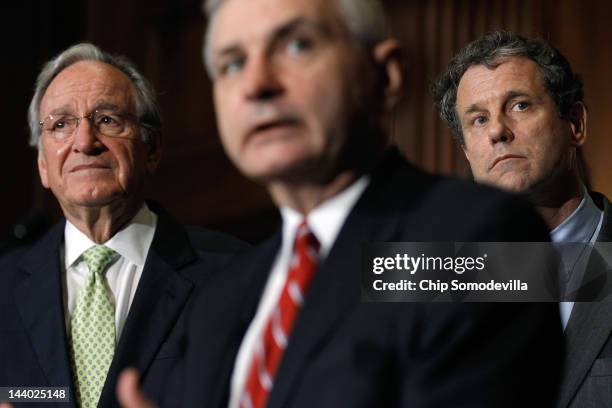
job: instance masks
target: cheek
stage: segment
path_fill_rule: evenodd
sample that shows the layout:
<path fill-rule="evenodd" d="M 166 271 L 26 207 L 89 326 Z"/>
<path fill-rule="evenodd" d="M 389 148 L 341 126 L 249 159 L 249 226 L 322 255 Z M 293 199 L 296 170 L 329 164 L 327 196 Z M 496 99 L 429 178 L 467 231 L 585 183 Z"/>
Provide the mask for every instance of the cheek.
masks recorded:
<path fill-rule="evenodd" d="M 568 148 L 567 142 L 564 137 L 561 131 L 558 127 L 541 125 L 531 129 L 531 141 L 532 149 L 534 152 L 542 162 L 552 162 L 557 160 Z"/>
<path fill-rule="evenodd" d="M 491 151 L 490 147 L 487 150 L 487 146 L 476 143 L 471 137 L 468 142 L 468 138 L 464 136 L 466 146 L 463 151 L 468 162 L 474 174 L 484 174 L 488 168 L 489 158 Z"/>
<path fill-rule="evenodd" d="M 337 144 L 342 142 L 340 135 L 343 131 L 350 128 L 348 113 L 357 110 L 355 104 L 359 102 L 352 98 L 354 94 L 347 85 L 343 85 L 343 79 L 328 76 L 318 81 L 311 81 L 312 87 L 302 87 L 301 104 L 304 109 L 313 130 L 320 138 L 317 142 L 324 144 Z"/>
<path fill-rule="evenodd" d="M 59 144 L 57 145 L 46 145 L 43 147 L 44 151 L 44 160 L 46 163 L 46 168 L 49 179 L 61 178 L 63 174 L 63 168 L 66 162 L 71 149 L 71 144 Z"/>
<path fill-rule="evenodd" d="M 135 146 L 124 146 L 116 147 L 111 150 L 113 154 L 113 159 L 115 162 L 117 179 L 121 185 L 125 186 L 131 183 L 133 179 L 142 177 L 146 170 L 146 156 L 143 149 L 137 149 Z"/>
<path fill-rule="evenodd" d="M 63 144 L 61 145 L 56 147 L 54 152 L 56 157 L 57 157 L 62 160 L 65 159 L 66 155 L 69 153 L 71 146 L 70 144 Z"/>
<path fill-rule="evenodd" d="M 312 111 L 307 113 L 312 116 L 316 120 L 316 125 L 321 128 L 316 130 L 320 132 L 330 131 L 336 124 L 340 124 L 345 121 L 344 114 L 340 109 L 341 104 L 339 95 L 328 88 L 326 92 L 315 94 L 317 93 L 310 93 L 306 95 L 307 103 L 306 107 L 311 106 Z"/>
<path fill-rule="evenodd" d="M 220 140 L 225 150 L 231 158 L 236 154 L 238 143 L 238 133 L 239 135 L 238 124 L 240 121 L 240 104 L 232 104 L 231 99 L 227 96 L 230 92 L 225 93 L 221 90 L 215 90 L 214 94 L 215 114 Z"/>

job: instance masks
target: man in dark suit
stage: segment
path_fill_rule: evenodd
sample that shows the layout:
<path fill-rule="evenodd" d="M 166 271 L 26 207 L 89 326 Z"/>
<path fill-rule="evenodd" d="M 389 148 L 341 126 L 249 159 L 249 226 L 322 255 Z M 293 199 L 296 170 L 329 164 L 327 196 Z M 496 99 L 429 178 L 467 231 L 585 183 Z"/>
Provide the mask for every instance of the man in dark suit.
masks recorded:
<path fill-rule="evenodd" d="M 566 361 L 559 401 L 559 407 L 612 406 L 612 303 L 580 303 L 580 300 L 594 301 L 609 297 L 611 284 L 610 266 L 602 262 L 611 252 L 606 246 L 601 254 L 590 249 L 595 242 L 609 242 L 612 235 L 612 212 L 608 199 L 601 194 L 588 191 L 582 177 L 580 150 L 587 137 L 587 112 L 584 101 L 582 80 L 572 70 L 568 61 L 560 52 L 544 41 L 529 39 L 507 32 L 497 32 L 482 37 L 468 45 L 457 54 L 433 89 L 434 97 L 442 117 L 449 125 L 464 151 L 476 180 L 526 195 L 537 208 L 549 227 L 552 241 L 559 245 L 563 264 L 561 274 L 566 302 L 560 303 L 562 320 L 567 340 Z"/>
<path fill-rule="evenodd" d="M 284 226 L 274 237 L 215 276 L 193 304 L 199 315 L 190 320 L 184 390 L 175 391 L 177 405 L 216 407 L 469 407 L 552 406 L 560 367 L 561 337 L 556 304 L 465 304 L 361 303 L 360 298 L 362 243 L 392 241 L 486 241 L 547 240 L 547 229 L 528 205 L 516 198 L 469 183 L 428 175 L 408 165 L 398 153 L 389 149 L 384 125 L 404 89 L 398 42 L 387 35 L 384 15 L 378 1 L 280 0 L 228 0 L 208 2 L 208 30 L 204 55 L 213 84 L 218 125 L 226 152 L 243 174 L 265 185 L 280 209 Z M 147 406 L 134 372 L 127 372 L 119 385 L 120 400 L 127 408 Z"/>
<path fill-rule="evenodd" d="M 184 347 L 185 311 L 196 286 L 207 279 L 207 272 L 227 261 L 245 246 L 239 241 L 214 232 L 196 228 L 185 228 L 155 204 L 143 202 L 143 187 L 158 165 L 161 153 L 161 121 L 153 90 L 132 64 L 123 58 L 110 55 L 90 44 L 78 44 L 64 51 L 44 66 L 39 76 L 30 110 L 31 144 L 38 148 L 38 167 L 43 185 L 52 190 L 66 218 L 30 247 L 21 248 L 3 259 L 0 271 L 0 386 L 70 387 L 70 403 L 57 403 L 62 407 L 111 407 L 117 405 L 115 393 L 117 374 L 127 366 L 137 367 L 143 374 L 143 388 L 158 402 L 164 387 L 178 387 L 167 382 Z"/>

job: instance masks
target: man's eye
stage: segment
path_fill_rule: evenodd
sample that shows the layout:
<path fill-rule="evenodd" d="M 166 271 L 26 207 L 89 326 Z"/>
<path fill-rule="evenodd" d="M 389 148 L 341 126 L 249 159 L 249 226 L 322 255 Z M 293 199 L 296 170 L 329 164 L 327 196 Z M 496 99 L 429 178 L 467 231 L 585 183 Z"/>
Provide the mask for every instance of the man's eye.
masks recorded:
<path fill-rule="evenodd" d="M 287 49 L 290 54 L 299 54 L 309 50 L 313 47 L 313 43 L 311 40 L 304 38 L 295 38 L 288 42 Z"/>
<path fill-rule="evenodd" d="M 487 122 L 487 118 L 484 116 L 477 116 L 472 120 L 472 124 L 476 126 L 480 126 L 486 123 Z"/>
<path fill-rule="evenodd" d="M 218 70 L 220 76 L 222 76 L 235 74 L 241 71 L 244 65 L 244 58 L 233 58 L 221 64 Z"/>
<path fill-rule="evenodd" d="M 99 126 L 117 126 L 121 123 L 119 117 L 111 115 L 102 115 L 98 117 L 97 117 L 95 123 Z"/>
<path fill-rule="evenodd" d="M 512 110 L 517 111 L 523 111 L 529 108 L 530 104 L 527 102 L 523 101 L 515 103 L 512 107 Z"/>
<path fill-rule="evenodd" d="M 70 130 L 71 126 L 71 124 L 74 122 L 69 119 L 65 118 L 61 118 L 54 121 L 50 124 L 49 130 L 53 131 L 57 131 L 60 132 Z"/>

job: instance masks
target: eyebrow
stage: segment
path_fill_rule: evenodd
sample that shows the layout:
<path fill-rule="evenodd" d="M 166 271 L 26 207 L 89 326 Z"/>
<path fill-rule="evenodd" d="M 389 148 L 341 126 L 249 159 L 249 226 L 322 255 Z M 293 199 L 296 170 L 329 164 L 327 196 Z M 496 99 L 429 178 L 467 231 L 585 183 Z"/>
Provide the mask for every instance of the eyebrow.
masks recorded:
<path fill-rule="evenodd" d="M 73 111 L 70 105 L 61 105 L 63 106 L 54 109 L 49 112 L 45 117 L 57 115 L 68 115 L 66 114 L 72 115 Z"/>
<path fill-rule="evenodd" d="M 96 103 L 91 111 L 99 110 L 103 110 L 116 112 L 119 111 L 125 110 L 117 105 L 102 100 L 97 102 Z M 44 117 L 52 116 L 61 115 L 75 115 L 74 111 L 70 105 L 66 104 L 52 110 Z"/>
<path fill-rule="evenodd" d="M 267 43 L 272 43 L 280 41 L 288 37 L 296 31 L 303 28 L 310 29 L 315 31 L 327 38 L 331 37 L 331 30 L 323 24 L 315 22 L 309 19 L 302 17 L 295 17 L 272 30 L 272 32 L 266 36 Z M 239 44 L 234 43 L 227 46 L 223 47 L 216 52 L 217 57 L 222 57 L 226 55 L 231 55 L 240 52 L 243 47 Z"/>
<path fill-rule="evenodd" d="M 98 110 L 115 111 L 122 111 L 126 109 L 120 107 L 117 105 L 104 101 L 99 101 L 101 102 L 96 102 L 96 103 L 93 108 L 92 111 Z"/>
<path fill-rule="evenodd" d="M 326 37 L 331 37 L 331 32 L 327 26 L 321 23 L 310 20 L 303 17 L 296 17 L 274 30 L 270 36 L 274 40 L 281 40 L 289 36 L 296 31 L 303 28 L 312 30 Z"/>
<path fill-rule="evenodd" d="M 507 92 L 503 95 L 504 106 L 509 100 L 519 97 L 527 97 L 534 98 L 534 95 L 523 91 L 516 91 L 512 90 Z M 478 112 L 486 111 L 486 109 L 481 106 L 479 102 L 476 102 L 468 107 L 465 111 L 462 116 L 470 115 L 470 114 Z"/>

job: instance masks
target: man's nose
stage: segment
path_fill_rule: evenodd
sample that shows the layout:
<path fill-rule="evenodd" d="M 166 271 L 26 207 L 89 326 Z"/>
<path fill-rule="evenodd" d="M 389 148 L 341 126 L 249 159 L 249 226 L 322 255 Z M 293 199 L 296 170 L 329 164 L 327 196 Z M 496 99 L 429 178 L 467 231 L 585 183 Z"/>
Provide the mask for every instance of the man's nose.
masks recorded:
<path fill-rule="evenodd" d="M 249 63 L 246 68 L 245 77 L 244 93 L 246 98 L 251 101 L 263 101 L 275 98 L 283 93 L 283 87 L 279 77 L 278 67 L 274 66 L 274 62 L 264 56 L 258 56 L 250 59 Z"/>
<path fill-rule="evenodd" d="M 500 143 L 498 142 L 507 143 L 514 141 L 514 135 L 510 127 L 506 118 L 502 115 L 500 115 L 491 118 L 488 129 L 491 142 L 493 144 Z"/>
<path fill-rule="evenodd" d="M 73 139 L 73 151 L 88 154 L 94 154 L 99 151 L 104 146 L 98 138 L 98 135 L 89 118 L 87 117 L 81 117 L 74 130 Z"/>

